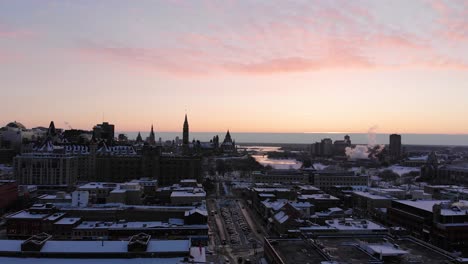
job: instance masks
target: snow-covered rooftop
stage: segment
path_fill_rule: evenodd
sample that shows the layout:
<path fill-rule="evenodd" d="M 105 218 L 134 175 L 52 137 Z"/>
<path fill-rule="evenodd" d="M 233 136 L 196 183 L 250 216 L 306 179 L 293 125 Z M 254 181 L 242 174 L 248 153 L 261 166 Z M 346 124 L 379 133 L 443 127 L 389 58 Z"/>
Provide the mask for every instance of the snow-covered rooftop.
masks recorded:
<path fill-rule="evenodd" d="M 336 197 L 328 194 L 303 194 L 298 197 L 298 199 L 306 199 L 323 200 L 338 200 L 340 199 Z"/>
<path fill-rule="evenodd" d="M 183 263 L 184 258 L 121 258 L 105 259 L 99 258 L 100 259 L 85 258 L 73 259 L 67 258 L 68 259 L 59 258 L 26 258 L 4 257 L 0 257 L 0 263 L 17 264 L 45 263 L 50 264 L 65 264 L 63 263 L 72 264 L 93 264 L 97 263 L 102 264 L 174 264 Z"/>
<path fill-rule="evenodd" d="M 46 214 L 32 213 L 28 212 L 30 211 L 22 210 L 24 211 L 20 211 L 7 216 L 7 218 L 12 219 L 42 219 L 47 217 L 51 214 Z"/>
<path fill-rule="evenodd" d="M 70 218 L 66 217 L 65 217 L 54 223 L 56 225 L 67 225 L 74 224 L 81 220 L 81 218 L 71 217 Z"/>
<path fill-rule="evenodd" d="M 206 197 L 206 192 L 202 191 L 195 191 L 191 192 L 181 191 L 175 191 L 173 192 L 172 192 L 170 197 L 172 198 L 173 197 Z"/>
<path fill-rule="evenodd" d="M 365 192 L 357 191 L 353 193 L 359 196 L 365 197 L 370 199 L 379 200 L 388 200 L 393 198 L 389 197 L 388 197 L 380 195 L 373 194 L 369 192 Z"/>
<path fill-rule="evenodd" d="M 336 219 L 334 219 L 325 221 L 326 225 L 330 227 L 335 228 L 339 230 L 379 230 L 383 231 L 387 229 L 386 228 L 380 225 L 368 220 L 350 219 L 348 218 L 344 220 Z"/>
<path fill-rule="evenodd" d="M 363 248 L 371 254 L 378 254 L 382 256 L 397 256 L 404 255 L 408 253 L 408 251 L 403 250 L 389 243 L 384 243 L 386 244 L 368 244 L 363 247 Z"/>
<path fill-rule="evenodd" d="M 278 213 L 274 215 L 275 221 L 276 219 L 279 223 L 283 223 L 286 222 L 289 218 L 289 217 L 285 212 L 281 211 L 279 212 Z"/>

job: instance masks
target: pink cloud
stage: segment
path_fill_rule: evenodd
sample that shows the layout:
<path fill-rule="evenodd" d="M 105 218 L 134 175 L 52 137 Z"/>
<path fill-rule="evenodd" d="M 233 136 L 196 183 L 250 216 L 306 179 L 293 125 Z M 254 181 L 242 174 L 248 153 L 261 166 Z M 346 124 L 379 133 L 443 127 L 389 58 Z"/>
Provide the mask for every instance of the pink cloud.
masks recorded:
<path fill-rule="evenodd" d="M 458 42 L 459 41 L 468 42 L 468 1 L 453 1 L 433 0 L 429 2 L 429 3 L 437 15 L 437 21 L 439 25 L 439 29 L 435 32 L 439 37 L 445 38 L 449 40 Z"/>
<path fill-rule="evenodd" d="M 8 29 L 4 26 L 1 26 L 0 24 L 0 38 L 25 38 L 30 37 L 36 35 L 32 32 L 27 30 L 18 30 Z"/>
<path fill-rule="evenodd" d="M 459 70 L 466 70 L 468 64 L 462 60 L 456 60 L 439 51 L 433 44 L 430 36 L 422 37 L 404 30 L 391 28 L 378 20 L 376 16 L 358 2 L 342 1 L 340 7 L 325 1 L 315 5 L 296 5 L 294 12 L 287 12 L 279 7 L 275 6 L 274 2 L 252 7 L 252 15 L 246 15 L 242 22 L 235 25 L 213 26 L 211 31 L 200 33 L 192 32 L 170 36 L 174 41 L 174 45 L 170 47 L 133 48 L 129 47 L 117 47 L 95 44 L 81 47 L 80 51 L 88 56 L 94 56 L 110 62 L 117 62 L 132 66 L 138 66 L 149 70 L 181 75 L 205 75 L 222 73 L 247 74 L 256 75 L 336 69 L 369 69 L 410 67 L 423 68 L 449 68 Z M 450 13 L 453 8 L 441 2 L 432 7 L 441 15 L 440 24 L 447 25 L 443 34 L 448 38 L 465 37 L 466 21 L 460 14 L 449 19 L 445 13 Z M 226 7 L 218 2 L 204 1 L 210 10 L 219 10 Z M 229 3 L 229 8 L 234 8 L 236 3 Z M 467 12 L 462 9 L 457 14 Z M 258 15 L 254 15 L 259 10 L 263 10 Z"/>

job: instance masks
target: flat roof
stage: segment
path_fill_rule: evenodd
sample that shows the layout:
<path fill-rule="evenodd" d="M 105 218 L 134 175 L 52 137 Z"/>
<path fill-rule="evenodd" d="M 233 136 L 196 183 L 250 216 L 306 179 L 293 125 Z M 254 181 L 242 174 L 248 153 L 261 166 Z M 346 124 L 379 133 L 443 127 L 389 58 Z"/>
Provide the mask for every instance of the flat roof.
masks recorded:
<path fill-rule="evenodd" d="M 102 264 L 171 264 L 184 263 L 184 258 L 115 258 L 111 259 L 95 258 L 96 259 L 88 258 L 76 258 L 72 259 L 68 258 L 67 259 L 59 258 L 27 258 L 17 257 L 19 258 L 11 257 L 0 257 L 0 263 L 17 264 L 45 263 L 50 264 L 65 264 L 63 263 L 72 264 L 93 264 L 97 263 Z"/>
<path fill-rule="evenodd" d="M 47 213 L 49 214 L 45 214 L 31 213 L 25 210 L 14 213 L 5 217 L 8 219 L 41 219 L 45 218 L 51 214 Z"/>
<path fill-rule="evenodd" d="M 179 191 L 175 191 L 171 193 L 170 197 L 206 197 L 206 192 L 191 192 Z"/>
<path fill-rule="evenodd" d="M 78 187 L 77 189 L 79 190 L 82 189 L 102 189 L 100 188 L 109 189 L 115 188 L 119 185 L 116 183 L 98 182 L 90 182 L 88 183 L 87 183 Z"/>
<path fill-rule="evenodd" d="M 298 197 L 298 198 L 307 199 L 324 200 L 338 200 L 340 199 L 336 197 L 331 195 L 325 194 L 303 194 Z"/>
<path fill-rule="evenodd" d="M 203 228 L 208 228 L 208 225 L 204 224 L 192 225 L 185 225 L 181 222 L 171 221 L 171 223 L 159 221 L 137 222 L 112 222 L 90 221 L 86 221 L 74 228 L 77 229 L 135 229 L 142 229 L 171 228 L 176 227 L 181 229 L 185 229 L 196 228 L 196 229 Z"/>
<path fill-rule="evenodd" d="M 14 252 L 21 251 L 21 244 L 25 241 L 21 240 L 0 240 L 0 251 L 5 252 Z M 0 262 L 3 263 L 8 263 L 6 262 Z"/>
<path fill-rule="evenodd" d="M 395 256 L 407 254 L 408 252 L 404 250 L 398 248 L 393 245 L 386 243 L 382 243 L 384 244 L 369 244 L 365 246 L 373 253 L 379 254 L 383 256 Z"/>
<path fill-rule="evenodd" d="M 65 215 L 67 213 L 55 213 L 51 215 L 46 218 L 45 220 L 54 221 L 55 221 Z"/>
<path fill-rule="evenodd" d="M 187 251 L 188 252 L 190 248 L 190 240 L 151 240 L 148 245 L 147 252 L 156 252 L 160 253 L 163 252 L 183 252 Z"/>
<path fill-rule="evenodd" d="M 259 192 L 289 192 L 292 190 L 285 188 L 253 188 L 254 191 Z"/>
<path fill-rule="evenodd" d="M 365 197 L 371 199 L 386 200 L 390 200 L 393 198 L 382 196 L 383 195 L 378 195 L 367 192 L 357 191 L 353 192 L 353 193 L 359 196 Z"/>
<path fill-rule="evenodd" d="M 450 260 L 449 258 L 429 248 L 420 245 L 406 238 L 395 240 L 388 237 L 362 237 L 358 238 L 350 236 L 348 237 L 328 237 L 324 236 L 316 239 L 317 243 L 323 246 L 326 251 L 330 253 L 334 261 L 356 264 L 367 263 L 370 258 L 370 256 L 356 246 L 363 243 L 367 243 L 371 245 L 375 245 L 375 249 L 379 250 L 380 254 L 380 249 L 384 250 L 384 248 L 380 248 L 376 245 L 389 243 L 398 245 L 398 249 L 409 252 L 405 255 L 410 259 L 417 260 L 417 263 L 445 263 L 444 261 Z"/>
<path fill-rule="evenodd" d="M 82 219 L 80 218 L 75 218 L 69 217 L 71 218 L 65 217 L 54 223 L 56 225 L 67 225 L 74 224 L 79 221 Z"/>
<path fill-rule="evenodd" d="M 326 225 L 333 227 L 339 230 L 381 230 L 383 231 L 387 229 L 387 228 L 371 221 L 363 219 L 344 219 L 346 220 L 332 219 L 334 220 L 329 220 L 325 221 Z"/>
<path fill-rule="evenodd" d="M 300 239 L 280 239 L 276 240 L 270 239 L 272 246 L 281 258 L 286 264 L 311 263 L 319 263 L 325 260 L 316 249 L 309 245 L 304 241 Z"/>
<path fill-rule="evenodd" d="M 97 241 L 47 241 L 42 248 L 40 252 L 47 253 L 60 253 L 64 252 L 71 253 L 116 253 L 127 252 L 128 241 L 103 241 L 105 242 Z"/>
<path fill-rule="evenodd" d="M 448 200 L 415 200 L 417 201 L 409 200 L 397 200 L 396 202 L 403 204 L 420 209 L 425 211 L 432 212 L 433 212 L 433 206 L 436 204 L 451 202 Z"/>
<path fill-rule="evenodd" d="M 82 254 L 91 253 L 124 253 L 128 252 L 127 246 L 129 241 L 107 241 L 109 240 L 101 241 L 100 240 L 94 241 L 75 241 L 69 240 L 67 241 L 46 241 L 40 252 L 43 253 L 84 253 Z M 191 240 L 150 240 L 146 252 L 151 253 L 180 252 L 185 252 L 189 253 Z M 0 251 L 15 252 L 21 252 L 21 244 L 25 240 L 0 240 Z"/>

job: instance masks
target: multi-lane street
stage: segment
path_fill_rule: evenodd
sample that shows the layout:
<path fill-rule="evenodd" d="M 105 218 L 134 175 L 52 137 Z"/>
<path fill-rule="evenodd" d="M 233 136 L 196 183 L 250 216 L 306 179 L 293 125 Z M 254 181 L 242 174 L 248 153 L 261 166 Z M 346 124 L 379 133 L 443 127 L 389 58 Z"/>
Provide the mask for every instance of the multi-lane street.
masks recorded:
<path fill-rule="evenodd" d="M 218 181 L 217 186 L 216 193 L 207 199 L 207 204 L 209 215 L 209 222 L 211 234 L 210 241 L 210 249 L 214 254 L 208 258 L 215 263 L 255 263 L 261 254 L 263 249 L 263 238 L 264 232 L 262 226 L 258 224 L 251 212 L 246 206 L 244 201 L 240 198 L 236 197 L 231 193 L 229 185 L 222 181 Z"/>

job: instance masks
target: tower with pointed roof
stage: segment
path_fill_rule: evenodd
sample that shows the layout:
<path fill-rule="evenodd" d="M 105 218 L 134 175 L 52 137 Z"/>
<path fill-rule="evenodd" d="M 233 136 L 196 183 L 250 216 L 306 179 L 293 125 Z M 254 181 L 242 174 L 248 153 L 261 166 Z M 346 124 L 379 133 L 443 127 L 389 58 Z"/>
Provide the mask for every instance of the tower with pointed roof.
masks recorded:
<path fill-rule="evenodd" d="M 53 121 L 51 121 L 47 132 L 47 136 L 50 137 L 55 137 L 56 135 L 56 129 Z"/>
<path fill-rule="evenodd" d="M 155 135 L 153 127 L 153 125 L 151 125 L 151 129 L 150 134 L 148 138 L 148 143 L 151 145 L 155 145 L 156 143 L 155 139 Z"/>
<path fill-rule="evenodd" d="M 185 118 L 183 126 L 183 144 L 184 146 L 188 146 L 189 142 L 189 126 L 187 116 L 187 114 L 185 114 Z"/>
<path fill-rule="evenodd" d="M 143 141 L 142 137 L 140 132 L 138 132 L 138 134 L 136 138 L 136 143 L 142 143 Z"/>
<path fill-rule="evenodd" d="M 228 130 L 226 134 L 222 144 L 221 143 L 221 148 L 223 152 L 236 152 L 235 143 L 232 139 L 229 130 Z"/>

